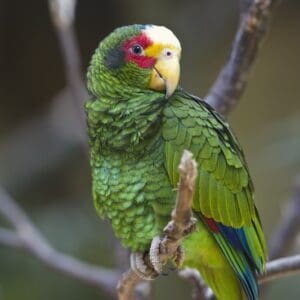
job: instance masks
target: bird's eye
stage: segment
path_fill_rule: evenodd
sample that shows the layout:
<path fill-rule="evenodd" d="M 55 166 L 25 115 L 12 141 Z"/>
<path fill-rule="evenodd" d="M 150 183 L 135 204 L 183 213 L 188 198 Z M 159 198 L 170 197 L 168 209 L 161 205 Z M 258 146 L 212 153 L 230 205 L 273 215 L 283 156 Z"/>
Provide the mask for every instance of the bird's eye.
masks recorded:
<path fill-rule="evenodd" d="M 143 53 L 143 49 L 140 45 L 136 44 L 137 45 L 132 46 L 132 52 L 136 55 L 141 55 Z"/>
<path fill-rule="evenodd" d="M 167 48 L 168 49 L 164 49 L 163 51 L 163 55 L 166 57 L 167 57 L 171 58 L 173 55 L 173 51 Z"/>

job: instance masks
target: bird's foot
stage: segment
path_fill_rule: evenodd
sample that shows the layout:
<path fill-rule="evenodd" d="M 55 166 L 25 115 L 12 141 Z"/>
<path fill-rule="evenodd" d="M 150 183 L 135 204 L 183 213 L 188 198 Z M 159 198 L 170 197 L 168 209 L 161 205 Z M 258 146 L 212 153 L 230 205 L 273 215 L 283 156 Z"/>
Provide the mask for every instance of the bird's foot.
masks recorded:
<path fill-rule="evenodd" d="M 182 226 L 184 227 L 179 227 L 173 219 L 167 225 L 164 230 L 165 236 L 163 239 L 158 236 L 153 238 L 150 249 L 149 256 L 150 261 L 152 265 L 156 272 L 160 274 L 166 262 L 170 259 L 174 262 L 177 268 L 181 267 L 184 259 L 184 252 L 181 242 L 183 238 L 196 230 L 196 226 L 197 220 L 194 218 L 190 218 L 187 223 Z"/>
<path fill-rule="evenodd" d="M 186 226 L 185 230 L 184 231 L 184 236 L 188 235 L 195 231 L 196 231 L 197 221 L 197 219 L 193 217 L 191 218 L 190 218 L 189 222 Z"/>
<path fill-rule="evenodd" d="M 135 252 L 133 253 L 132 253 L 130 257 L 130 261 L 131 269 L 141 278 L 145 280 L 152 280 L 156 278 L 159 274 L 151 265 L 151 263 L 149 260 L 148 255 L 144 253 Z"/>
<path fill-rule="evenodd" d="M 184 258 L 184 251 L 182 246 L 180 245 L 176 246 L 176 250 L 168 248 L 165 243 L 162 243 L 162 239 L 158 236 L 156 236 L 152 241 L 149 254 L 149 258 L 152 265 L 155 271 L 159 274 L 161 274 L 163 270 L 163 266 L 164 266 L 168 259 L 173 259 L 174 262 L 177 268 L 181 266 L 183 262 Z"/>
<path fill-rule="evenodd" d="M 193 217 L 191 217 L 186 224 L 185 223 L 182 227 L 178 227 L 175 222 L 176 221 L 172 220 L 168 223 L 164 229 L 164 233 L 167 235 L 170 235 L 175 236 L 176 240 L 177 239 L 184 237 L 185 237 L 190 234 L 196 230 L 197 219 Z M 180 236 L 180 237 L 178 236 L 179 234 Z"/>

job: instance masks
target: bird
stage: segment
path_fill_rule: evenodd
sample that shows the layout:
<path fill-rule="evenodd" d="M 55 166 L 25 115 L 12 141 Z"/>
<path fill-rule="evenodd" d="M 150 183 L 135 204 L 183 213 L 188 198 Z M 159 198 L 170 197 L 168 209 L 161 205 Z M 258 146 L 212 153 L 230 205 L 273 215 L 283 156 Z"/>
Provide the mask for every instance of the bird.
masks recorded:
<path fill-rule="evenodd" d="M 181 268 L 196 268 L 219 300 L 258 299 L 259 295 L 257 280 L 257 276 L 265 272 L 267 256 L 266 244 L 259 215 L 254 202 L 254 188 L 242 148 L 227 121 L 206 102 L 188 92 L 179 84 L 180 72 L 181 43 L 171 30 L 163 26 L 134 24 L 117 28 L 102 40 L 93 55 L 87 73 L 87 87 L 90 96 L 85 105 L 89 139 L 93 202 L 100 217 L 107 217 L 110 221 L 115 234 L 125 248 L 130 249 L 132 253 L 143 255 L 148 252 L 154 238 L 161 235 L 170 218 L 175 202 L 177 185 L 179 178 L 178 167 L 183 151 L 188 150 L 193 154 L 198 166 L 198 176 L 195 183 L 195 190 L 192 202 L 192 209 L 196 222 L 196 230 L 185 238 L 182 243 L 184 254 Z"/>

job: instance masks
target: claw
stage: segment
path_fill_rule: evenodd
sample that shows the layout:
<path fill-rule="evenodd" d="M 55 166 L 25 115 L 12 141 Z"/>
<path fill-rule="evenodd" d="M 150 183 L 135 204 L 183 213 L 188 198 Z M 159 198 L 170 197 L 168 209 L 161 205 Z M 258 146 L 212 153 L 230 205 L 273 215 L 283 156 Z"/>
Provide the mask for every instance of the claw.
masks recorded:
<path fill-rule="evenodd" d="M 163 267 L 166 261 L 165 261 L 160 257 L 164 256 L 160 254 L 168 254 L 168 249 L 164 248 L 161 243 L 161 238 L 157 236 L 152 241 L 149 254 L 149 258 L 152 265 L 155 271 L 159 274 L 161 274 L 163 270 Z M 176 251 L 176 253 L 174 257 L 174 261 L 177 268 L 179 268 L 182 264 L 184 260 L 184 251 L 183 246 L 179 245 Z"/>
<path fill-rule="evenodd" d="M 184 249 L 180 244 L 176 251 L 175 263 L 178 269 L 179 268 L 182 266 L 184 259 Z"/>
<path fill-rule="evenodd" d="M 130 257 L 130 261 L 131 269 L 141 278 L 145 280 L 152 280 L 156 278 L 159 274 L 157 273 L 155 269 L 151 268 L 148 264 L 147 265 L 144 259 L 144 254 L 136 252 L 134 253 L 132 253 Z"/>
<path fill-rule="evenodd" d="M 184 236 L 188 235 L 196 230 L 197 219 L 195 218 L 191 218 L 189 224 L 187 225 L 185 230 L 184 231 Z"/>
<path fill-rule="evenodd" d="M 155 271 L 159 274 L 162 272 L 163 268 L 163 263 L 160 259 L 161 249 L 161 238 L 158 236 L 157 236 L 153 238 L 150 249 L 149 256 L 150 261 Z"/>

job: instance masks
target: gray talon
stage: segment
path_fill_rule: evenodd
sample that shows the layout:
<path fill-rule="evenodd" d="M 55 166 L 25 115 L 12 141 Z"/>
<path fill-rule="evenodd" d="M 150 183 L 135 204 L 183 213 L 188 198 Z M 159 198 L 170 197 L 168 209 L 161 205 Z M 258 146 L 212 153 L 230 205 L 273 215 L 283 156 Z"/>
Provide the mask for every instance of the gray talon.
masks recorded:
<path fill-rule="evenodd" d="M 158 236 L 157 236 L 153 238 L 150 249 L 149 256 L 150 261 L 155 271 L 159 274 L 161 273 L 163 268 L 163 264 L 161 260 L 160 261 L 161 247 L 161 238 Z"/>
<path fill-rule="evenodd" d="M 158 273 L 152 268 L 148 266 L 145 262 L 143 253 L 135 252 L 136 253 L 132 253 L 130 257 L 130 262 L 131 268 L 138 276 L 144 280 L 151 280 L 155 279 L 158 275 Z"/>
<path fill-rule="evenodd" d="M 197 219 L 195 218 L 191 218 L 191 219 L 188 225 L 187 225 L 185 230 L 184 231 L 184 236 L 185 236 L 195 231 L 196 229 Z"/>
<path fill-rule="evenodd" d="M 178 246 L 175 259 L 175 263 L 178 269 L 179 268 L 182 266 L 184 259 L 184 249 L 180 244 L 179 247 Z"/>
<path fill-rule="evenodd" d="M 166 261 L 165 261 L 163 257 L 168 254 L 168 249 L 164 248 L 161 243 L 162 239 L 158 236 L 152 240 L 152 241 L 149 254 L 149 258 L 152 265 L 155 271 L 159 274 L 161 274 L 163 270 L 163 267 Z M 183 246 L 179 245 L 174 256 L 174 261 L 176 265 L 177 268 L 181 266 L 184 260 L 184 251 Z"/>

